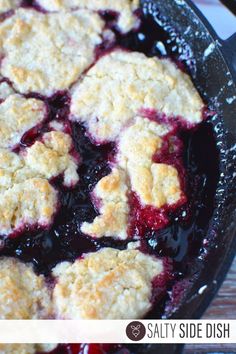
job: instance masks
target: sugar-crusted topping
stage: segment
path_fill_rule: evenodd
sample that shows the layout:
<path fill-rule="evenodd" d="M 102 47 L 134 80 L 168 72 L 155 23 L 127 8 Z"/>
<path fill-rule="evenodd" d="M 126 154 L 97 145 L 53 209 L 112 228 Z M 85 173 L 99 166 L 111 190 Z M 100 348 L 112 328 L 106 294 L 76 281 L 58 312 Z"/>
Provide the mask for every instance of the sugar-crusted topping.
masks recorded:
<path fill-rule="evenodd" d="M 151 309 L 152 282 L 153 278 L 161 274 L 164 269 L 162 260 L 144 254 L 137 250 L 127 250 L 121 251 L 109 248 L 105 248 L 98 252 L 85 255 L 83 259 L 79 259 L 72 264 L 66 262 L 58 265 L 54 270 L 53 273 L 57 281 L 53 295 L 53 300 L 56 313 L 59 318 L 70 319 L 120 319 L 141 318 Z"/>
<path fill-rule="evenodd" d="M 0 319 L 39 319 L 48 317 L 51 313 L 51 301 L 49 291 L 46 286 L 43 276 L 37 276 L 30 265 L 27 265 L 13 258 L 0 258 L 0 286 L 1 290 L 0 303 Z"/>
<path fill-rule="evenodd" d="M 72 186 L 78 182 L 78 178 L 76 161 L 69 153 L 72 143 L 70 136 L 62 132 L 53 131 L 43 135 L 43 140 L 32 145 L 22 156 L 4 149 L 0 150 L 0 234 L 7 235 L 11 233 L 15 230 L 23 228 L 25 224 L 32 225 L 36 223 L 43 226 L 47 226 L 51 221 L 57 207 L 57 193 L 47 180 L 60 174 L 64 175 L 64 184 L 69 187 Z"/>
<path fill-rule="evenodd" d="M 101 179 L 96 186 L 93 192 L 93 197 L 99 209 L 100 215 L 96 217 L 92 223 L 83 223 L 81 227 L 82 232 L 97 238 L 105 236 L 112 236 L 116 238 L 125 239 L 127 236 L 127 229 L 129 209 L 127 192 L 128 192 L 126 173 L 120 169 L 114 168 L 111 174 Z"/>
<path fill-rule="evenodd" d="M 0 148 L 10 148 L 14 146 L 19 143 L 24 133 L 36 125 L 40 123 L 44 120 L 46 112 L 46 108 L 44 103 L 42 101 L 34 99 L 27 99 L 19 95 L 9 93 L 10 88 L 5 82 L 0 85 L 0 98 L 6 100 L 0 104 Z"/>
<path fill-rule="evenodd" d="M 1 53 L 4 58 L 1 64 L 1 74 L 5 77 L 9 78 L 17 90 L 22 93 L 36 92 L 45 95 L 52 95 L 55 91 L 67 89 L 78 79 L 83 71 L 93 63 L 94 59 L 94 47 L 102 42 L 102 32 L 104 23 L 100 17 L 96 14 L 86 10 L 81 10 L 73 12 L 69 12 L 45 14 L 32 10 L 26 9 L 18 9 L 15 14 L 0 24 L 0 47 Z"/>
<path fill-rule="evenodd" d="M 22 0 L 0 0 L 0 14 L 11 10 L 16 8 L 21 4 Z"/>
<path fill-rule="evenodd" d="M 85 8 L 90 10 L 99 11 L 108 11 L 106 10 L 117 12 L 119 15 L 118 22 L 118 26 L 121 31 L 124 32 L 130 31 L 132 28 L 137 27 L 138 23 L 138 18 L 134 15 L 134 11 L 138 9 L 139 5 L 139 0 L 120 0 L 118 1 L 104 0 L 49 0 L 51 1 L 45 0 L 37 0 L 38 4 L 48 11 L 59 11 L 67 9 Z"/>
<path fill-rule="evenodd" d="M 113 141 L 117 138 L 121 131 L 128 123 L 132 119 L 143 110 L 155 110 L 169 116 L 181 116 L 187 123 L 194 124 L 199 123 L 202 119 L 202 113 L 203 103 L 197 91 L 194 87 L 189 76 L 184 73 L 175 66 L 169 59 L 147 58 L 143 53 L 129 52 L 116 50 L 100 59 L 87 73 L 84 78 L 76 87 L 73 92 L 71 109 L 72 119 L 85 123 L 86 127 L 93 138 L 98 142 Z"/>

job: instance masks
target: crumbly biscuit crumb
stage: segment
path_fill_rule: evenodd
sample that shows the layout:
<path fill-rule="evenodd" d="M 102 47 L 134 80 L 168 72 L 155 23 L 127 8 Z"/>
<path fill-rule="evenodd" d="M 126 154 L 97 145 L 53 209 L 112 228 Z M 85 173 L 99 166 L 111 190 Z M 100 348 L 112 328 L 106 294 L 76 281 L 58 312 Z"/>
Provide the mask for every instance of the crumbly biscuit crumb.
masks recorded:
<path fill-rule="evenodd" d="M 95 218 L 92 223 L 83 223 L 81 227 L 82 232 L 93 237 L 110 237 L 125 239 L 128 237 L 129 214 L 130 210 L 128 198 L 129 191 L 135 192 L 139 198 L 143 206 L 152 206 L 159 209 L 165 205 L 172 205 L 178 202 L 183 196 L 178 172 L 175 167 L 165 164 L 158 164 L 153 162 L 153 157 L 156 152 L 161 149 L 163 141 L 162 137 L 166 135 L 170 130 L 170 126 L 158 124 L 142 117 L 136 117 L 132 124 L 121 132 L 118 142 L 118 153 L 113 168 L 112 173 L 100 180 L 96 186 L 93 193 L 93 198 L 100 215 Z"/>
<path fill-rule="evenodd" d="M 2 54 L 4 58 L 1 64 L 1 74 L 12 81 L 15 89 L 21 93 L 25 93 L 36 92 L 48 96 L 52 95 L 55 91 L 68 89 L 93 62 L 94 60 L 94 48 L 102 42 L 102 34 L 104 23 L 98 15 L 87 10 L 82 10 L 71 12 L 44 14 L 34 10 L 26 9 L 17 9 L 14 15 L 0 24 L 0 45 Z"/>
<path fill-rule="evenodd" d="M 6 235 L 10 234 L 15 230 L 21 230 L 26 225 L 30 225 L 32 226 L 36 224 L 45 227 L 50 223 L 57 208 L 57 193 L 47 180 L 38 178 L 32 178 L 18 184 L 16 184 L 11 188 L 1 193 L 0 198 L 0 229 L 1 235 Z"/>
<path fill-rule="evenodd" d="M 167 59 L 149 58 L 141 53 L 116 50 L 111 53 L 101 58 L 87 73 L 81 82 L 77 85 L 72 94 L 71 115 L 71 119 L 83 122 L 96 142 L 115 141 L 124 127 L 136 116 L 141 112 L 148 110 L 154 110 L 168 116 L 180 116 L 189 124 L 195 124 L 201 122 L 203 103 L 197 91 L 194 87 L 189 76 L 178 69 L 174 63 Z"/>
<path fill-rule="evenodd" d="M 137 250 L 127 250 L 121 251 L 109 248 L 105 248 L 97 252 L 85 255 L 84 258 L 79 259 L 72 264 L 65 262 L 59 265 L 54 269 L 53 273 L 57 281 L 53 295 L 53 300 L 56 313 L 59 318 L 70 319 L 120 319 L 141 318 L 151 309 L 152 284 L 152 280 L 163 272 L 164 268 L 161 260 L 145 254 Z"/>
<path fill-rule="evenodd" d="M 117 25 L 122 32 L 127 32 L 134 28 L 138 26 L 139 22 L 137 16 L 135 16 L 134 11 L 138 9 L 139 5 L 139 0 L 121 0 L 117 1 L 103 0 L 50 0 L 51 1 L 45 0 L 37 0 L 38 4 L 43 8 L 49 11 L 61 11 L 67 9 L 85 8 L 90 10 L 97 11 L 110 11 L 117 12 L 119 16 Z"/>
<path fill-rule="evenodd" d="M 72 140 L 70 136 L 62 132 L 54 131 L 44 134 L 42 142 L 36 141 L 31 147 L 27 148 L 25 153 L 21 156 L 5 149 L 0 149 L 0 233 L 7 236 L 17 229 L 21 230 L 25 224 L 31 225 L 38 224 L 42 226 L 46 226 L 51 223 L 52 218 L 56 211 L 58 203 L 56 190 L 51 185 L 48 180 L 61 174 L 64 176 L 64 184 L 68 187 L 74 186 L 78 182 L 79 178 L 77 171 L 77 161 L 71 156 L 70 151 L 72 144 Z"/>
<path fill-rule="evenodd" d="M 114 168 L 112 172 L 107 176 L 101 179 L 96 186 L 93 192 L 93 196 L 99 206 L 99 211 L 100 215 L 96 217 L 92 223 L 83 223 L 81 227 L 82 232 L 91 236 L 98 238 L 106 236 L 107 237 L 111 236 L 115 238 L 126 239 L 127 237 L 127 227 L 129 210 L 127 193 L 128 191 L 126 173 L 119 169 Z"/>
<path fill-rule="evenodd" d="M 49 317 L 51 314 L 51 302 L 49 290 L 48 290 L 43 276 L 39 276 L 35 274 L 31 266 L 12 258 L 4 258 L 6 257 L 0 259 L 0 285 L 1 289 L 0 304 L 0 319 L 40 319 Z"/>
<path fill-rule="evenodd" d="M 42 101 L 35 99 L 27 99 L 21 96 L 16 94 L 12 94 L 8 95 L 9 91 L 8 92 L 9 87 L 5 87 L 5 83 L 0 84 L 0 97 L 6 100 L 0 104 L 0 148 L 11 148 L 19 143 L 24 133 L 43 121 L 45 117 L 46 113 L 46 109 L 45 105 Z M 4 96 L 9 95 L 6 97 L 2 97 Z"/>
<path fill-rule="evenodd" d="M 153 163 L 152 159 L 154 155 L 162 146 L 162 139 L 161 137 L 168 133 L 170 128 L 165 125 L 161 125 L 141 117 L 137 117 L 133 124 L 121 133 L 119 143 L 118 164 L 128 173 L 130 180 L 131 188 L 138 196 L 143 205 L 151 205 L 156 208 L 160 208 L 167 204 L 170 205 L 177 203 L 183 195 L 181 188 L 178 172 L 175 167 L 164 164 Z"/>
<path fill-rule="evenodd" d="M 75 185 L 79 179 L 77 171 L 77 161 L 70 155 L 70 151 L 72 147 L 72 140 L 69 135 L 59 131 L 53 131 L 43 135 L 43 142 L 37 142 L 31 147 L 27 151 L 25 158 L 26 165 L 36 174 L 45 178 L 49 179 L 57 176 L 62 173 L 64 174 L 64 184 L 68 187 Z"/>

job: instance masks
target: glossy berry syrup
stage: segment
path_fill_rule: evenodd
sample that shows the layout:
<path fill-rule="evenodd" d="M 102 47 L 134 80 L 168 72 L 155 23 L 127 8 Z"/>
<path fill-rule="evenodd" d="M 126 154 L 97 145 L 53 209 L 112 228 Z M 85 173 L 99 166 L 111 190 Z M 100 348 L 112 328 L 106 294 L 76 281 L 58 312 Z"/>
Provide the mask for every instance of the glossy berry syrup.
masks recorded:
<path fill-rule="evenodd" d="M 49 276 L 52 268 L 58 263 L 66 260 L 73 261 L 84 253 L 93 252 L 104 247 L 111 247 L 125 249 L 133 236 L 142 236 L 141 247 L 142 251 L 162 257 L 169 257 L 173 263 L 172 277 L 168 284 L 168 291 L 158 303 L 154 303 L 153 311 L 148 314 L 149 318 L 164 318 L 171 314 L 173 309 L 180 300 L 187 283 L 196 269 L 196 260 L 204 251 L 204 237 L 213 213 L 215 192 L 219 176 L 219 155 L 214 134 L 213 125 L 210 120 L 206 120 L 196 128 L 189 129 L 178 123 L 176 134 L 166 138 L 162 151 L 153 157 L 154 162 L 162 162 L 175 166 L 180 174 L 182 187 L 185 197 L 178 206 L 157 211 L 152 208 L 146 208 L 142 209 L 135 194 L 130 194 L 131 217 L 129 229 L 130 239 L 126 241 L 114 241 L 111 237 L 97 240 L 87 237 L 80 232 L 80 226 L 83 221 L 92 222 L 98 213 L 91 202 L 90 193 L 99 180 L 110 172 L 109 161 L 115 153 L 115 146 L 111 144 L 100 146 L 94 146 L 86 135 L 85 129 L 77 123 L 68 123 L 67 119 L 69 113 L 70 97 L 67 92 L 59 92 L 49 99 L 33 95 L 47 102 L 48 110 L 48 115 L 44 125 L 34 128 L 23 137 L 19 149 L 32 145 L 44 132 L 49 130 L 49 121 L 56 120 L 63 122 L 66 130 L 72 135 L 76 150 L 80 156 L 82 161 L 78 170 L 80 178 L 79 184 L 73 189 L 64 189 L 60 176 L 51 182 L 59 192 L 60 208 L 51 227 L 46 230 L 36 228 L 27 231 L 15 238 L 2 239 L 0 255 L 12 256 L 20 259 L 25 262 L 32 262 L 37 272 Z M 170 25 L 161 21 L 155 21 L 149 16 L 143 16 L 140 30 L 122 36 L 115 28 L 116 40 L 114 46 L 118 46 L 128 49 L 142 52 L 149 56 L 170 57 L 183 70 L 194 72 L 195 62 L 189 47 Z M 61 346 L 52 353 L 59 354 L 78 354 L 131 353 L 128 349 L 118 346 L 75 344 Z M 116 15 L 111 13 L 101 13 L 107 22 L 107 27 L 113 27 Z M 112 48 L 105 43 L 97 49 L 97 57 Z M 29 1 L 24 1 L 24 5 L 29 6 L 35 2 Z"/>

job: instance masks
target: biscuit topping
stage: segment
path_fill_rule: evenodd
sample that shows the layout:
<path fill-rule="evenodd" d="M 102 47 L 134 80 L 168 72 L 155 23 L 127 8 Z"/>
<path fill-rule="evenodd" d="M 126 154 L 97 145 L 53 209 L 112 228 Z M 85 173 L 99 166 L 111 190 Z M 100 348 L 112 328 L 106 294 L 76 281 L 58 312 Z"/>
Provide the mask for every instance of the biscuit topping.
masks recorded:
<path fill-rule="evenodd" d="M 67 9 L 71 9 L 84 8 L 95 11 L 101 11 L 103 12 L 108 11 L 117 12 L 119 17 L 118 20 L 118 26 L 121 31 L 124 32 L 130 31 L 132 28 L 137 26 L 138 22 L 137 18 L 134 14 L 134 11 L 138 9 L 139 5 L 139 0 L 121 0 L 117 1 L 105 0 L 53 0 L 47 1 L 49 0 L 37 0 L 37 3 L 43 8 L 49 11 L 59 11 Z"/>
<path fill-rule="evenodd" d="M 143 205 L 150 205 L 156 208 L 160 208 L 167 204 L 170 205 L 177 203 L 182 194 L 177 170 L 173 167 L 166 164 L 155 164 L 152 159 L 154 155 L 162 146 L 162 141 L 161 136 L 164 136 L 168 131 L 168 126 L 160 125 L 156 123 L 140 117 L 138 117 L 133 125 L 127 128 L 120 136 L 119 145 L 118 162 L 120 166 L 126 170 L 130 178 L 132 191 L 138 195 Z"/>
<path fill-rule="evenodd" d="M 136 250 L 127 250 L 121 251 L 109 248 L 105 248 L 98 252 L 85 255 L 85 257 L 76 261 L 72 264 L 68 263 L 64 263 L 60 264 L 54 269 L 53 273 L 57 281 L 53 295 L 53 299 L 56 313 L 59 318 L 70 319 L 120 319 L 141 318 L 151 309 L 152 281 L 164 271 L 162 260 L 160 260 Z"/>
<path fill-rule="evenodd" d="M 4 149 L 0 150 L 0 231 L 2 235 L 9 235 L 14 231 L 24 228 L 25 224 L 30 225 L 38 224 L 42 226 L 47 226 L 51 221 L 57 207 L 57 193 L 47 180 L 63 173 L 65 186 L 70 187 L 78 182 L 78 178 L 76 161 L 69 153 L 72 146 L 72 141 L 70 136 L 62 132 L 53 131 L 43 135 L 42 143 L 38 141 L 26 150 L 22 156 Z"/>
<path fill-rule="evenodd" d="M 169 116 L 181 117 L 189 124 L 195 124 L 201 122 L 203 104 L 197 91 L 194 87 L 189 77 L 176 67 L 171 61 L 166 59 L 148 58 L 143 53 L 129 52 L 116 50 L 100 59 L 87 73 L 81 83 L 78 84 L 72 96 L 72 102 L 71 109 L 72 119 L 84 123 L 92 137 L 96 142 L 113 141 L 118 137 L 122 129 L 137 115 L 143 112 L 153 110 Z"/>
<path fill-rule="evenodd" d="M 1 235 L 6 235 L 10 234 L 14 231 L 24 229 L 26 225 L 33 225 L 37 224 L 45 228 L 51 221 L 57 206 L 57 193 L 47 180 L 36 178 L 30 178 L 23 182 L 15 185 L 11 188 L 1 193 L 0 198 L 0 227 Z"/>
<path fill-rule="evenodd" d="M 52 95 L 55 91 L 67 89 L 79 78 L 83 71 L 91 65 L 94 60 L 94 50 L 96 46 L 102 42 L 102 32 L 104 24 L 99 15 L 86 10 L 71 12 L 45 14 L 32 10 L 18 9 L 15 14 L 0 24 L 0 47 L 1 53 L 4 58 L 1 64 L 1 74 L 11 80 L 16 90 L 22 93 L 36 92 L 48 96 Z"/>
<path fill-rule="evenodd" d="M 77 172 L 77 161 L 70 155 L 70 151 L 72 147 L 72 140 L 69 135 L 59 131 L 53 131 L 43 135 L 43 141 L 41 142 L 37 141 L 32 147 L 28 148 L 25 157 L 24 155 L 26 166 L 32 170 L 32 174 L 43 177 L 49 179 L 63 173 L 64 177 L 64 184 L 68 187 L 75 185 L 79 180 Z"/>
<path fill-rule="evenodd" d="M 192 278 L 191 266 L 200 253 L 205 235 L 204 231 L 214 207 L 214 188 L 217 188 L 219 175 L 219 157 L 213 124 L 203 122 L 199 129 L 191 129 L 203 120 L 203 103 L 189 76 L 183 72 L 177 64 L 166 58 L 168 54 L 194 68 L 194 58 L 189 47 L 171 25 L 171 33 L 165 33 L 158 22 L 147 15 L 149 6 L 138 12 L 139 0 L 50 0 L 0 1 L 0 135 L 0 319 L 117 319 L 140 318 L 152 311 L 158 316 L 168 316 L 180 300 L 180 295 L 175 296 L 175 287 Z M 55 346 L 0 344 L 0 353 L 30 354 L 53 350 Z M 58 347 L 58 351 L 96 351 L 95 347 L 72 346 Z M 210 166 L 203 152 L 208 150 L 212 158 Z M 162 45 L 167 54 L 163 60 L 159 57 Z"/>
<path fill-rule="evenodd" d="M 100 215 L 96 217 L 92 223 L 90 224 L 86 222 L 82 224 L 81 231 L 94 237 L 112 236 L 116 238 L 125 239 L 127 238 L 127 229 L 129 209 L 128 202 L 128 190 L 126 173 L 120 169 L 114 168 L 111 174 L 101 179 L 96 186 L 93 192 L 93 197 L 96 205 L 98 204 Z"/>
<path fill-rule="evenodd" d="M 0 148 L 11 148 L 19 143 L 24 133 L 36 125 L 40 123 L 45 119 L 46 111 L 45 105 L 42 101 L 34 99 L 26 99 L 19 95 L 11 94 L 10 88 L 7 84 L 3 82 L 0 86 L 0 97 L 6 100 L 0 104 Z"/>
<path fill-rule="evenodd" d="M 43 276 L 37 276 L 34 272 L 31 266 L 20 262 L 18 260 L 11 258 L 0 258 L 0 286 L 1 290 L 0 303 L 0 320 L 13 319 L 40 319 L 48 317 L 51 312 L 51 304 L 49 291 L 46 286 L 45 281 Z"/>
<path fill-rule="evenodd" d="M 136 117 L 132 124 L 127 128 L 122 131 L 118 139 L 118 154 L 111 174 L 99 181 L 93 192 L 93 197 L 96 207 L 99 211 L 100 215 L 96 217 L 92 223 L 83 223 L 81 229 L 82 232 L 93 237 L 113 236 L 115 238 L 125 239 L 129 236 L 128 229 L 130 220 L 129 216 L 132 211 L 129 201 L 129 197 L 131 192 L 135 193 L 139 199 L 142 207 L 151 206 L 157 209 L 167 206 L 171 206 L 182 200 L 184 202 L 185 200 L 183 191 L 181 190 L 179 174 L 176 168 L 170 165 L 163 163 L 153 163 L 153 155 L 162 148 L 163 138 L 171 129 L 169 125 L 161 125 L 141 117 Z"/>

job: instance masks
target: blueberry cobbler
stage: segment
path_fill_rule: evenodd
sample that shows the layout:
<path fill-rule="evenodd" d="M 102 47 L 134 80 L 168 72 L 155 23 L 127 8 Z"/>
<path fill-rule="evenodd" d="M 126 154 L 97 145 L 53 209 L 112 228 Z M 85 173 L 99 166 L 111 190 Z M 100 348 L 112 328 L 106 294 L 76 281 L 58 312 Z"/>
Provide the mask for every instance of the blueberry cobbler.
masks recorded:
<path fill-rule="evenodd" d="M 204 228 L 210 217 L 210 211 L 217 167 L 202 163 L 206 146 L 216 155 L 214 139 L 204 105 L 187 72 L 194 64 L 190 49 L 169 25 L 150 19 L 146 8 L 140 9 L 138 0 L 24 0 L 0 0 L 0 43 L 1 57 L 0 76 L 0 315 L 0 319 L 132 319 L 148 317 L 165 318 L 171 315 L 187 288 L 191 275 L 191 262 L 202 253 Z M 0 353 L 20 353 L 24 354 L 40 352 L 67 353 L 106 353 L 120 351 L 119 346 L 97 345 L 8 345 L 0 344 Z"/>

